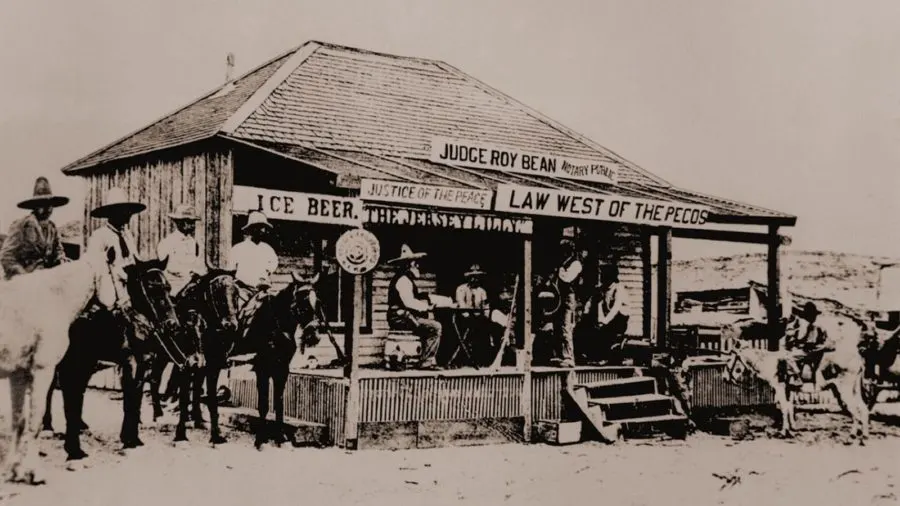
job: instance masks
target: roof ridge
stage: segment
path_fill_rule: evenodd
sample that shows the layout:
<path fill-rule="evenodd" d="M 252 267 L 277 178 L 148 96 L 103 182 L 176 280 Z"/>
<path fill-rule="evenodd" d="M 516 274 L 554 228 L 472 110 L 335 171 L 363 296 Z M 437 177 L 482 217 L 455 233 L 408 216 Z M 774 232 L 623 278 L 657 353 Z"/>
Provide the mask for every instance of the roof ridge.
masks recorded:
<path fill-rule="evenodd" d="M 347 51 L 360 54 L 399 59 L 412 60 L 424 63 L 443 63 L 439 60 L 424 57 L 401 55 L 377 51 L 356 47 L 317 40 L 308 41 L 318 44 L 323 48 L 341 51 Z"/>
<path fill-rule="evenodd" d="M 297 51 L 307 43 L 287 51 L 283 52 L 246 72 L 237 78 L 222 84 L 191 101 L 145 124 L 141 127 L 122 136 L 114 141 L 94 150 L 87 154 L 64 166 L 61 170 L 64 174 L 84 161 L 115 146 L 136 135 L 155 126 L 164 120 L 214 95 L 227 86 L 242 80 L 266 66 Z"/>
<path fill-rule="evenodd" d="M 612 150 L 581 134 L 518 100 L 454 66 L 442 61 L 434 60 L 434 62 L 445 69 L 472 80 L 473 83 L 480 87 L 485 91 L 514 105 L 527 114 L 565 135 L 595 150 L 608 152 L 615 159 L 624 166 L 646 176 L 654 182 L 668 186 L 674 186 L 659 176 L 628 160 Z"/>

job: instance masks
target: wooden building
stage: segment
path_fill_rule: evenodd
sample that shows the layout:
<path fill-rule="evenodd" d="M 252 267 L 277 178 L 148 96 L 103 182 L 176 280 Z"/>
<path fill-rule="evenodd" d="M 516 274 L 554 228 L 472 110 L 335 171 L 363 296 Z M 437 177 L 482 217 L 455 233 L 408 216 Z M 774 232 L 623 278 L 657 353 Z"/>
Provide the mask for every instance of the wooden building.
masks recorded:
<path fill-rule="evenodd" d="M 223 265 L 249 210 L 262 209 L 276 225 L 275 248 L 280 258 L 279 281 L 287 282 L 291 268 L 326 273 L 322 297 L 336 329 L 349 321 L 352 280 L 335 265 L 334 241 L 346 229 L 363 225 L 381 240 L 382 265 L 363 277 L 362 319 L 352 341 L 352 366 L 343 371 L 298 371 L 291 377 L 287 414 L 329 427 L 329 442 L 348 447 L 375 445 L 384 423 L 409 432 L 412 446 L 425 444 L 454 423 L 473 434 L 479 430 L 471 420 L 492 420 L 518 433 L 528 441 L 534 420 L 559 418 L 562 380 L 570 371 L 531 367 L 531 275 L 549 270 L 551 250 L 562 235 L 573 234 L 589 252 L 588 280 L 601 262 L 616 262 L 633 302 L 628 333 L 665 347 L 671 313 L 670 260 L 672 237 L 768 244 L 770 286 L 778 286 L 779 228 L 796 224 L 793 216 L 680 188 L 444 62 L 383 54 L 311 41 L 264 64 L 145 127 L 63 168 L 65 174 L 86 179 L 89 189 L 85 203 L 85 238 L 98 224 L 88 215 L 112 186 L 121 186 L 149 208 L 131 223 L 143 255 L 150 255 L 171 226 L 165 214 L 181 203 L 191 203 L 204 214 L 197 232 L 210 265 Z M 521 283 L 516 341 L 520 359 L 499 371 L 391 372 L 364 367 L 379 365 L 387 329 L 385 318 L 387 286 L 394 270 L 382 262 L 397 255 L 403 243 L 428 254 L 424 289 L 451 295 L 468 265 L 477 261 L 489 272 L 488 285 L 495 293 L 518 275 Z M 621 370 L 576 367 L 579 382 L 619 377 Z M 249 380 L 235 380 L 239 398 L 252 395 Z M 716 223 L 761 228 L 756 231 L 724 231 Z M 338 215 L 322 213 L 335 204 L 350 212 Z M 767 311 L 778 312 L 778 297 L 768 300 Z"/>

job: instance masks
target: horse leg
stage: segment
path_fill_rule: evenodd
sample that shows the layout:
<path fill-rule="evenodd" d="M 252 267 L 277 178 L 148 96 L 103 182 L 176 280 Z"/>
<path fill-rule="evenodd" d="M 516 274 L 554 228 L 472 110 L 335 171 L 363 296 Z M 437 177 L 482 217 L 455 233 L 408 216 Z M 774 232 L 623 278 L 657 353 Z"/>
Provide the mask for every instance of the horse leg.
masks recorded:
<path fill-rule="evenodd" d="M 161 395 L 159 391 L 161 384 L 162 376 L 167 362 L 161 358 L 157 358 L 152 364 L 148 380 L 150 387 L 150 394 L 153 413 L 153 421 L 155 422 L 164 415 L 161 405 Z"/>
<path fill-rule="evenodd" d="M 52 417 L 52 402 L 54 390 L 54 385 L 52 381 L 51 384 L 47 391 L 45 405 L 45 412 L 42 419 L 42 430 L 52 433 L 53 432 Z M 59 372 L 58 366 L 54 374 L 58 376 Z"/>
<path fill-rule="evenodd" d="M 191 404 L 191 419 L 193 420 L 195 428 L 200 429 L 205 429 L 205 423 L 201 407 L 204 383 L 205 372 L 206 368 L 195 368 L 189 371 L 189 377 L 192 379 L 191 384 L 192 399 Z"/>
<path fill-rule="evenodd" d="M 777 383 L 774 388 L 775 392 L 775 400 L 780 410 L 782 418 L 781 423 L 781 433 L 783 437 L 791 437 L 791 413 L 792 409 L 791 400 L 788 395 L 786 385 L 783 383 Z"/>
<path fill-rule="evenodd" d="M 266 422 L 268 413 L 269 401 L 269 375 L 261 371 L 257 370 L 256 375 L 256 383 L 258 399 L 258 405 L 259 419 L 256 433 L 255 446 L 258 450 L 266 441 Z M 262 369 L 265 367 L 259 364 L 257 366 L 258 369 Z"/>
<path fill-rule="evenodd" d="M 211 430 L 210 441 L 213 444 L 221 444 L 227 441 L 225 437 L 220 432 L 217 395 L 218 381 L 220 373 L 219 368 L 207 364 L 205 371 L 206 375 L 206 389 L 208 393 L 207 403 L 210 419 L 210 426 Z"/>
<path fill-rule="evenodd" d="M 279 446 L 288 440 L 285 433 L 284 416 L 284 393 L 287 381 L 289 367 L 284 367 L 273 374 L 273 406 L 275 414 L 275 423 L 276 431 L 274 435 L 274 443 Z"/>
<path fill-rule="evenodd" d="M 138 368 L 137 357 L 130 356 L 122 362 L 123 419 L 120 435 L 120 440 L 126 449 L 134 448 L 142 445 L 137 434 L 137 429 L 139 414 L 139 404 L 141 400 L 141 382 L 138 377 L 139 373 Z"/>
<path fill-rule="evenodd" d="M 11 421 L 12 423 L 12 438 L 11 443 L 6 453 L 6 457 L 5 468 L 8 474 L 7 479 L 11 481 L 15 478 L 22 455 L 21 452 L 21 443 L 26 427 L 25 400 L 27 385 L 29 380 L 27 371 L 18 371 L 9 376 L 8 380 L 10 388 L 10 395 L 12 411 Z"/>
<path fill-rule="evenodd" d="M 26 374 L 24 384 L 25 389 L 28 394 L 29 401 L 25 407 L 24 432 L 20 441 L 23 459 L 13 471 L 13 481 L 21 481 L 36 485 L 44 483 L 45 479 L 41 475 L 38 436 L 42 427 L 40 421 L 42 415 L 41 411 L 46 408 L 44 394 L 51 385 L 54 375 L 55 367 L 34 367 L 29 379 Z"/>
<path fill-rule="evenodd" d="M 84 397 L 90 375 L 85 373 L 79 374 L 74 371 L 63 370 L 60 374 L 60 385 L 63 396 L 63 402 L 66 421 L 66 428 L 64 448 L 67 454 L 67 460 L 78 460 L 86 458 L 88 454 L 83 451 L 80 444 L 80 439 Z"/>
<path fill-rule="evenodd" d="M 185 369 L 179 369 L 180 373 L 179 376 L 181 383 L 179 387 L 179 415 L 174 442 L 187 441 L 186 430 L 186 424 L 189 412 L 188 408 L 190 400 L 190 388 L 191 376 Z M 173 368 L 173 373 L 176 371 Z"/>

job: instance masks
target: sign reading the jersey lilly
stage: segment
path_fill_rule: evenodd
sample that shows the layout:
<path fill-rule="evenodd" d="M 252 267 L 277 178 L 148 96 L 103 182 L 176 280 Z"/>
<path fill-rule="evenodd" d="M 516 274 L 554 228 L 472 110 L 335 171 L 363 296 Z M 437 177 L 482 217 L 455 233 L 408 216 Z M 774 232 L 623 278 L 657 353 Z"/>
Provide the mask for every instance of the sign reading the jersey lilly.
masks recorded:
<path fill-rule="evenodd" d="M 612 184 L 616 184 L 618 179 L 617 165 L 610 161 L 587 160 L 543 154 L 530 153 L 514 149 L 480 143 L 435 137 L 432 141 L 429 160 L 433 162 L 514 173 L 549 176 L 578 180 Z"/>
<path fill-rule="evenodd" d="M 311 194 L 267 189 L 235 185 L 233 192 L 233 209 L 237 212 L 262 211 L 267 217 L 275 219 L 355 226 L 360 224 L 363 213 L 361 199 L 318 194 Z"/>

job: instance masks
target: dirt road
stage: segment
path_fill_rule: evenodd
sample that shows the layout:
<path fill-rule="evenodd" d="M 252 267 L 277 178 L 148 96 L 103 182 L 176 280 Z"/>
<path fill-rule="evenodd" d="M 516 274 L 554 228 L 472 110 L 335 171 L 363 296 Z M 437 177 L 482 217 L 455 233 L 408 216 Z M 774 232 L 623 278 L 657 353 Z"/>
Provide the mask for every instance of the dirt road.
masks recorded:
<path fill-rule="evenodd" d="M 44 439 L 49 484 L 39 487 L 5 485 L 0 500 L 11 506 L 57 504 L 72 506 L 202 505 L 303 504 L 473 505 L 579 503 L 630 505 L 837 505 L 899 504 L 900 429 L 875 422 L 869 446 L 845 446 L 832 432 L 844 419 L 833 414 L 799 414 L 799 424 L 818 427 L 789 442 L 760 436 L 744 443 L 702 434 L 692 436 L 686 441 L 631 441 L 612 446 L 590 443 L 566 447 L 512 445 L 394 452 L 376 451 L 346 452 L 339 449 L 266 448 L 256 452 L 248 436 L 232 433 L 230 443 L 212 449 L 206 442 L 206 434 L 192 429 L 190 445 L 173 448 L 168 425 L 143 428 L 145 447 L 124 453 L 117 450 L 116 436 L 121 418 L 120 403 L 109 400 L 109 394 L 91 392 L 84 413 L 95 435 L 86 438 L 85 450 L 92 455 L 85 465 L 74 468 L 65 465 L 60 440 Z M 57 428 L 63 428 L 63 419 L 57 414 Z"/>

